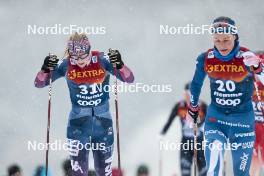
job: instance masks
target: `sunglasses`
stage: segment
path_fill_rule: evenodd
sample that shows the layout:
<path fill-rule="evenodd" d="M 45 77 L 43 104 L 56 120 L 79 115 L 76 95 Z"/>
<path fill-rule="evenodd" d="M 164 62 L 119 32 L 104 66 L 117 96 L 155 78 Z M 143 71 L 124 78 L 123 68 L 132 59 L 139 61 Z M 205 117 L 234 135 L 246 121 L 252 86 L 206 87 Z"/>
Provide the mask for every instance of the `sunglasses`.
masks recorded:
<path fill-rule="evenodd" d="M 85 59 L 90 55 L 88 54 L 83 54 L 81 55 L 70 55 L 70 58 L 76 60 L 81 59 L 81 60 Z"/>
<path fill-rule="evenodd" d="M 225 22 L 215 22 L 217 23 L 213 23 L 211 26 L 211 32 L 213 33 L 217 33 L 232 34 L 234 35 L 238 33 L 238 30 L 236 26 L 229 24 Z"/>

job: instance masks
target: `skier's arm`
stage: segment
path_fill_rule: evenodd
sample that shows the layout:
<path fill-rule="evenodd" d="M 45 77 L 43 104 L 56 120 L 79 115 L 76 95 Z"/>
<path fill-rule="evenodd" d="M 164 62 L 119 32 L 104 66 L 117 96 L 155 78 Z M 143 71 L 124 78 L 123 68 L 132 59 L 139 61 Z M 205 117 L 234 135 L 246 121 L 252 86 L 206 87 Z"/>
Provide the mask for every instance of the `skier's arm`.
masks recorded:
<path fill-rule="evenodd" d="M 123 82 L 132 83 L 134 80 L 134 76 L 131 70 L 124 64 L 122 68 L 121 69 L 117 69 L 117 78 Z M 103 67 L 111 74 L 114 75 L 114 68 L 113 66 L 108 59 L 108 56 L 103 54 L 102 52 L 100 55 L 100 56 Z"/>
<path fill-rule="evenodd" d="M 263 65 L 264 61 L 262 60 L 260 64 L 261 68 L 262 66 L 262 71 L 258 74 L 256 74 L 256 75 L 262 84 L 263 86 L 264 84 L 264 63 Z"/>
<path fill-rule="evenodd" d="M 48 73 L 47 74 L 44 70 L 40 70 L 37 74 L 34 83 L 35 87 L 40 88 L 42 88 L 48 85 L 49 85 L 50 74 L 51 76 L 52 74 L 52 81 L 56 81 L 55 80 L 64 76 L 65 76 L 67 70 L 68 60 L 66 59 L 64 59 L 61 64 L 57 65 L 54 70 Z"/>
<path fill-rule="evenodd" d="M 205 54 L 207 53 L 201 53 L 203 54 L 199 55 L 196 61 L 196 68 L 195 73 L 192 80 L 190 88 L 191 98 L 191 104 L 193 107 L 197 107 L 199 98 L 201 91 L 202 86 L 206 75 L 206 72 L 204 70 L 204 66 Z"/>
<path fill-rule="evenodd" d="M 177 114 L 178 110 L 179 103 L 178 105 L 177 103 L 173 109 L 172 109 L 171 113 L 167 122 L 163 128 L 161 132 L 162 135 L 165 135 L 170 126 L 175 118 Z"/>
<path fill-rule="evenodd" d="M 263 60 L 256 55 L 251 51 L 246 51 L 248 52 L 243 53 L 244 60 L 243 60 L 245 64 L 248 68 L 248 70 L 249 70 L 254 73 L 263 85 L 264 85 L 264 67 Z"/>

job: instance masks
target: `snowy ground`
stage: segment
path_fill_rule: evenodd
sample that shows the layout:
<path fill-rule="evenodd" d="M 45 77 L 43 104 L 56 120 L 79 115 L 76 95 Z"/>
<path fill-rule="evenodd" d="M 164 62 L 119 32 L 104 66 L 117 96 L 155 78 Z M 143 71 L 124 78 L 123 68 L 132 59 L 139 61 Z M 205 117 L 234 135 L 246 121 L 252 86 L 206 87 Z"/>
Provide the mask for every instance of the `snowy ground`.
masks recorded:
<path fill-rule="evenodd" d="M 184 26 L 191 24 L 199 26 L 210 23 L 213 18 L 223 15 L 229 16 L 235 19 L 240 30 L 241 44 L 253 49 L 263 49 L 264 37 L 263 11 L 264 1 L 260 0 L 243 1 L 239 0 L 229 0 L 217 1 L 213 0 L 193 1 L 189 0 L 183 1 L 178 0 L 148 1 L 109 0 L 105 1 L 95 0 L 82 0 L 78 1 L 68 0 L 45 0 L 2 1 L 0 3 L 0 36 L 2 57 L 0 67 L 1 72 L 0 77 L 1 82 L 0 91 L 0 115 L 1 119 L 0 130 L 1 143 L 0 148 L 0 175 L 4 174 L 7 166 L 15 161 L 23 167 L 24 175 L 32 175 L 33 169 L 39 164 L 43 164 L 45 160 L 45 151 L 27 151 L 27 140 L 45 142 L 45 137 L 47 110 L 47 89 L 40 90 L 33 87 L 34 76 L 39 69 L 45 56 L 50 52 L 62 55 L 68 35 L 27 35 L 27 25 L 34 25 L 51 26 L 55 24 L 89 26 L 104 26 L 106 30 L 106 35 L 91 35 L 90 38 L 93 48 L 105 51 L 110 47 L 119 49 L 124 56 L 124 60 L 134 72 L 137 82 L 149 84 L 172 84 L 172 93 L 141 93 L 120 94 L 120 100 L 122 163 L 127 176 L 135 176 L 135 169 L 141 162 L 150 165 L 152 176 L 158 176 L 158 135 L 169 114 L 172 107 L 182 96 L 182 89 L 185 82 L 191 79 L 197 55 L 211 46 L 209 35 L 159 35 L 159 25 Z M 51 132 L 52 140 L 59 139 L 64 141 L 68 113 L 70 108 L 68 92 L 64 79 L 54 83 L 52 113 L 52 127 Z M 175 173 L 179 176 L 179 153 L 175 151 L 167 151 L 163 155 L 164 176 L 169 176 Z M 68 154 L 63 151 L 51 151 L 50 156 L 52 173 L 56 176 L 61 176 L 61 162 Z M 165 139 L 172 140 L 180 140 L 179 122 L 175 120 Z M 203 99 L 209 102 L 208 84 L 205 84 L 202 95 Z M 232 175 L 230 167 L 227 175 Z M 115 157 L 114 165 L 117 165 Z"/>

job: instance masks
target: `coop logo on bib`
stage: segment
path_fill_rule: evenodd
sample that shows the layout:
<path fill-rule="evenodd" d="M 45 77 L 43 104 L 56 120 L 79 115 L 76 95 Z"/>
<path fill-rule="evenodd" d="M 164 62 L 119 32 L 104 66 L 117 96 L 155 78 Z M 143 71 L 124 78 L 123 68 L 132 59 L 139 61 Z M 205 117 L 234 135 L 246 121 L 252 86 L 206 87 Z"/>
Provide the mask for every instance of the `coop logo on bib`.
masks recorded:
<path fill-rule="evenodd" d="M 220 104 L 221 105 L 225 105 L 232 106 L 230 105 L 235 106 L 236 106 L 241 103 L 241 100 L 239 99 L 233 99 L 235 100 L 230 99 L 226 99 L 216 98 L 216 103 Z"/>
<path fill-rule="evenodd" d="M 82 106 L 96 106 L 101 103 L 102 100 L 100 99 L 96 99 L 98 100 L 85 101 L 87 100 L 78 100 L 77 103 Z"/>

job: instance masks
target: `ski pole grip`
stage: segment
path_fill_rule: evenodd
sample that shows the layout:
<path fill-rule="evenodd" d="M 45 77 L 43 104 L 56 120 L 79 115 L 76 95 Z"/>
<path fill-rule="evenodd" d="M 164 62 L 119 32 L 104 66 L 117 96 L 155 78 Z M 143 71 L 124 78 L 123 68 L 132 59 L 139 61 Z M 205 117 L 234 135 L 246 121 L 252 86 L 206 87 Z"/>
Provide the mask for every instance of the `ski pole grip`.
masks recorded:
<path fill-rule="evenodd" d="M 111 55 L 115 53 L 115 50 L 114 50 L 110 48 L 108 49 L 110 50 L 108 50 L 110 54 Z M 116 64 L 114 62 L 113 67 L 116 68 Z"/>

